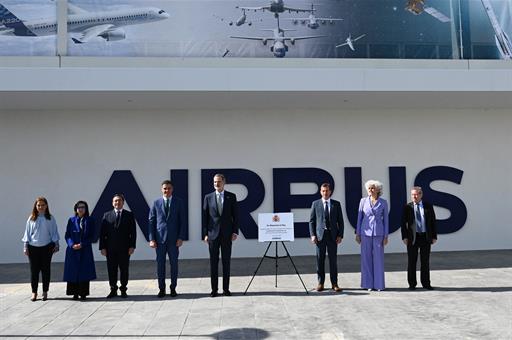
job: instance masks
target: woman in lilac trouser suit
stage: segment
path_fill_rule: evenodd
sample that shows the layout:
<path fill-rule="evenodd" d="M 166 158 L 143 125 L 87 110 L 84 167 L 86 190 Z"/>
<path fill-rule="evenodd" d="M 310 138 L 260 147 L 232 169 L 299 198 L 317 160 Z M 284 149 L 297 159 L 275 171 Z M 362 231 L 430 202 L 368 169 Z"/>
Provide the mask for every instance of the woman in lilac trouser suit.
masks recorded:
<path fill-rule="evenodd" d="M 388 242 L 389 227 L 388 216 L 388 206 L 387 201 L 380 197 L 382 194 L 382 183 L 374 180 L 369 180 L 364 184 L 368 192 L 368 196 L 361 199 L 359 206 L 356 233 L 356 240 L 361 246 L 361 287 L 364 289 L 381 291 L 385 288 L 384 269 L 384 247 Z"/>

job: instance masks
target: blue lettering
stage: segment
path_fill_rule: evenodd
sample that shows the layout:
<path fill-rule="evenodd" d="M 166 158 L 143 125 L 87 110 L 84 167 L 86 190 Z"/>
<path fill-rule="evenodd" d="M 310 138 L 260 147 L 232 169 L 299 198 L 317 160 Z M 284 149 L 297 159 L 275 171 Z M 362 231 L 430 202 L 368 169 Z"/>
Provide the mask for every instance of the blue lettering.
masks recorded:
<path fill-rule="evenodd" d="M 248 193 L 246 198 L 238 203 L 239 211 L 240 229 L 246 239 L 258 239 L 258 228 L 257 224 L 250 214 L 259 207 L 263 201 L 265 196 L 265 190 L 263 182 L 259 176 L 253 171 L 245 169 L 202 169 L 201 174 L 202 191 L 201 198 L 201 207 L 202 205 L 204 196 L 214 190 L 213 185 L 213 176 L 217 173 L 222 173 L 226 178 L 227 183 L 244 185 L 247 189 Z M 204 220 L 202 223 L 206 223 Z"/>
<path fill-rule="evenodd" d="M 422 187 L 423 197 L 435 206 L 443 207 L 449 210 L 451 214 L 449 218 L 442 220 L 437 219 L 437 228 L 438 234 L 443 234 L 454 233 L 463 227 L 467 219 L 467 209 L 463 201 L 456 196 L 446 193 L 437 191 L 431 188 L 430 184 L 435 181 L 442 180 L 460 184 L 464 171 L 452 167 L 444 166 L 435 166 L 424 169 L 416 176 L 415 185 Z"/>
<path fill-rule="evenodd" d="M 332 191 L 334 191 L 334 181 L 331 175 L 325 170 L 317 168 L 273 168 L 274 212 L 289 212 L 293 209 L 310 208 L 313 201 L 320 198 L 320 187 L 322 183 L 330 183 Z M 315 183 L 319 189 L 315 193 L 311 194 L 291 195 L 291 183 Z M 309 237 L 309 229 L 308 222 L 294 222 L 295 237 L 299 238 L 304 237 Z"/>

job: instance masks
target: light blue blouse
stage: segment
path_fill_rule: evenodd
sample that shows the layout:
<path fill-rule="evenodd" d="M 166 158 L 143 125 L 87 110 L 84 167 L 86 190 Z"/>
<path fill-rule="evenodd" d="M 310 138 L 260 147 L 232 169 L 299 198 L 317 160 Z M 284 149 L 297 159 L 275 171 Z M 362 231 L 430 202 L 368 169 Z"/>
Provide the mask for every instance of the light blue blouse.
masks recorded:
<path fill-rule="evenodd" d="M 34 222 L 29 216 L 26 225 L 25 232 L 22 239 L 26 249 L 29 245 L 39 247 L 45 246 L 52 242 L 54 242 L 58 250 L 60 237 L 59 238 L 58 228 L 54 217 L 52 215 L 50 220 L 46 219 L 44 215 L 39 215 Z"/>

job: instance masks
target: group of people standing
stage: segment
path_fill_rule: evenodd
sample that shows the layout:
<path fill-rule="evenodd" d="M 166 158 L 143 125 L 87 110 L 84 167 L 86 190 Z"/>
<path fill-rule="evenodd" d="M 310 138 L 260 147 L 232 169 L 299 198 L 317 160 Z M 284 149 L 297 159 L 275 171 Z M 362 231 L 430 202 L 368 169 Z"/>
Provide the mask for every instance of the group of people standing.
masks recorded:
<path fill-rule="evenodd" d="M 222 295 L 230 296 L 230 267 L 232 243 L 237 239 L 239 231 L 239 216 L 236 194 L 224 190 L 226 180 L 223 174 L 216 174 L 213 179 L 214 191 L 204 196 L 202 211 L 202 240 L 208 244 L 210 258 L 211 298 L 219 295 L 218 278 L 219 255 L 222 259 L 223 275 Z M 185 238 L 186 220 L 184 202 L 173 194 L 173 182 L 166 180 L 161 183 L 162 196 L 154 201 L 149 214 L 149 246 L 155 249 L 156 254 L 158 285 L 158 298 L 166 297 L 166 262 L 169 257 L 171 278 L 170 297 L 177 296 L 178 263 L 179 251 Z M 355 239 L 361 246 L 361 287 L 370 290 L 384 290 L 384 247 L 388 242 L 389 227 L 387 202 L 382 197 L 382 184 L 377 181 L 368 181 L 365 185 L 369 195 L 360 201 Z M 125 197 L 121 194 L 114 194 L 112 201 L 113 208 L 102 216 L 99 240 L 99 251 L 106 257 L 110 289 L 107 298 L 121 297 L 126 299 L 129 274 L 129 261 L 136 248 L 136 223 L 133 213 L 124 209 Z M 74 215 L 68 219 L 65 236 L 66 251 L 63 280 L 67 283 L 66 294 L 75 299 L 85 300 L 90 292 L 90 281 L 96 279 L 96 274 L 92 244 L 95 239 L 96 223 L 89 214 L 88 203 L 79 200 L 74 206 Z M 329 183 L 324 183 L 320 189 L 322 198 L 313 202 L 309 227 L 312 242 L 316 245 L 318 285 L 316 291 L 324 291 L 325 271 L 325 256 L 328 252 L 332 289 L 337 292 L 342 291 L 337 281 L 337 246 L 342 242 L 344 229 L 341 203 L 331 198 L 332 191 Z M 32 301 L 37 301 L 39 276 L 42 272 L 43 290 L 42 300 L 47 300 L 50 280 L 50 267 L 52 255 L 59 250 L 59 234 L 55 219 L 50 213 L 47 200 L 43 197 L 37 197 L 30 216 L 27 221 L 23 238 L 25 255 L 29 258 L 31 274 Z M 424 288 L 431 289 L 429 274 L 429 263 L 430 247 L 437 239 L 433 206 L 423 201 L 421 188 L 413 187 L 411 191 L 412 202 L 404 207 L 401 230 L 403 242 L 407 245 L 408 257 L 408 280 L 410 289 L 416 289 L 416 265 L 419 249 L 421 261 L 421 282 Z"/>
<path fill-rule="evenodd" d="M 218 295 L 218 262 L 221 255 L 223 268 L 223 293 L 226 297 L 231 295 L 229 288 L 231 254 L 232 242 L 237 239 L 239 222 L 237 198 L 235 194 L 224 190 L 225 178 L 223 174 L 216 174 L 213 179 L 215 191 L 204 197 L 202 220 L 202 240 L 208 244 L 210 256 L 211 288 L 210 296 L 214 297 Z M 157 297 L 162 298 L 166 296 L 166 287 L 165 282 L 167 257 L 169 258 L 171 279 L 170 290 L 170 297 L 177 296 L 178 261 L 179 251 L 185 237 L 186 226 L 185 205 L 181 199 L 173 195 L 173 182 L 166 180 L 161 183 L 162 196 L 154 201 L 149 214 L 149 246 L 155 249 L 156 254 L 158 285 L 159 289 Z M 106 257 L 110 289 L 107 298 L 121 297 L 126 299 L 129 274 L 129 261 L 136 248 L 136 223 L 133 213 L 124 209 L 125 197 L 121 194 L 114 194 L 112 201 L 113 209 L 105 213 L 102 218 L 99 239 L 99 249 L 102 255 Z M 74 215 L 68 219 L 65 236 L 66 251 L 63 280 L 67 283 L 66 294 L 77 300 L 85 300 L 89 293 L 91 280 L 96 279 L 96 273 L 92 245 L 95 239 L 95 222 L 90 215 L 86 201 L 78 201 L 74 206 Z M 50 269 L 52 255 L 59 250 L 59 235 L 55 218 L 51 215 L 46 198 L 38 197 L 35 201 L 31 215 L 27 221 L 23 238 L 25 255 L 29 258 L 31 273 L 32 302 L 37 300 L 39 276 L 42 272 L 43 288 L 42 300 L 47 300 L 51 273 Z"/>
<path fill-rule="evenodd" d="M 361 198 L 359 205 L 355 240 L 361 247 L 361 289 L 381 291 L 385 289 L 384 248 L 388 243 L 389 227 L 389 210 L 387 201 L 381 197 L 383 192 L 383 185 L 379 181 L 369 180 L 364 184 L 369 196 Z M 420 255 L 421 285 L 428 290 L 433 290 L 430 280 L 429 258 L 432 244 L 436 243 L 437 239 L 436 219 L 433 206 L 429 203 L 422 200 L 423 193 L 421 187 L 415 186 L 411 188 L 411 201 L 403 209 L 401 223 L 401 234 L 403 242 L 407 246 L 408 260 L 408 282 L 410 290 L 415 290 L 417 285 L 416 270 L 418 255 L 418 250 Z M 329 258 L 330 278 L 333 290 L 337 292 L 343 291 L 338 285 L 337 274 L 337 247 L 343 240 L 344 225 L 340 202 L 331 198 L 332 191 L 329 183 L 323 183 L 320 189 L 321 199 L 314 201 L 311 208 L 309 228 L 312 243 L 316 245 L 318 285 L 315 290 L 323 292 L 325 279 L 325 260 L 326 250 Z"/>

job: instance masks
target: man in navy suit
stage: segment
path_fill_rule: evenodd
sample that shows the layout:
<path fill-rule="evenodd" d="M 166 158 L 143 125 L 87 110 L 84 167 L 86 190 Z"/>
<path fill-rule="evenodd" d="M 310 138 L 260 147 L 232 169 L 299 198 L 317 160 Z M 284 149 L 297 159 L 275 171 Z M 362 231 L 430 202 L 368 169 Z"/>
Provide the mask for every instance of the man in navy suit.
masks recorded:
<path fill-rule="evenodd" d="M 237 198 L 235 194 L 224 190 L 225 178 L 221 173 L 214 176 L 214 185 L 215 191 L 205 195 L 203 203 L 202 226 L 202 239 L 209 245 L 211 281 L 211 291 L 210 296 L 214 297 L 218 295 L 218 273 L 219 249 L 222 256 L 223 278 L 223 292 L 226 297 L 232 295 L 229 289 L 230 271 L 230 266 L 232 243 L 237 239 L 239 226 Z"/>
<path fill-rule="evenodd" d="M 161 185 L 162 197 L 155 200 L 149 214 L 149 233 L 150 247 L 156 249 L 157 267 L 159 291 L 157 296 L 161 298 L 165 296 L 165 272 L 166 256 L 168 256 L 170 261 L 171 279 L 170 292 L 171 297 L 177 296 L 176 288 L 177 284 L 179 247 L 182 246 L 186 228 L 184 204 L 180 198 L 172 195 L 173 191 L 173 183 L 169 180 L 164 180 Z"/>
<path fill-rule="evenodd" d="M 411 189 L 411 201 L 406 205 L 403 210 L 401 228 L 402 240 L 407 247 L 408 259 L 408 281 L 410 290 L 415 290 L 417 284 L 416 271 L 418 252 L 419 249 L 420 256 L 421 272 L 420 277 L 423 288 L 429 290 L 433 290 L 430 280 L 429 260 L 431 249 L 431 245 L 435 244 L 437 240 L 436 218 L 433 205 L 427 202 L 422 200 L 423 193 L 421 187 L 416 186 Z"/>
<path fill-rule="evenodd" d="M 329 184 L 325 183 L 321 185 L 320 191 L 322 198 L 312 203 L 309 227 L 311 242 L 316 245 L 317 269 L 318 284 L 316 290 L 320 291 L 324 290 L 325 270 L 325 254 L 327 249 L 329 260 L 330 281 L 332 285 L 332 289 L 336 292 L 340 292 L 343 290 L 338 286 L 337 269 L 337 246 L 342 242 L 344 230 L 344 224 L 340 202 L 331 199 L 332 192 Z"/>

